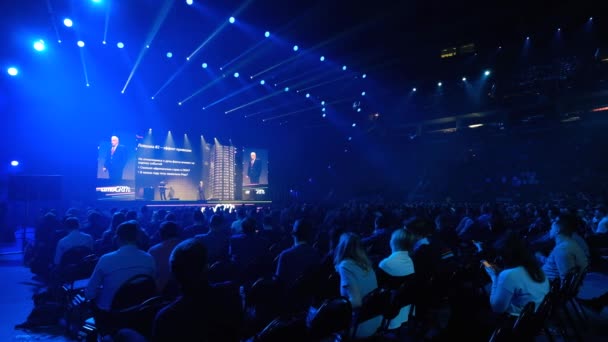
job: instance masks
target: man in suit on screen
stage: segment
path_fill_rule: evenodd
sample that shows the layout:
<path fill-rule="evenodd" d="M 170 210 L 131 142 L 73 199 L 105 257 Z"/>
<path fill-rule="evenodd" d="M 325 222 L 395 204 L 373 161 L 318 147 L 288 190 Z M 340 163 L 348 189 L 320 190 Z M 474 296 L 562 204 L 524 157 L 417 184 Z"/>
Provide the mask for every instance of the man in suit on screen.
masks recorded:
<path fill-rule="evenodd" d="M 127 151 L 125 146 L 120 145 L 118 136 L 111 136 L 111 147 L 106 155 L 104 163 L 103 171 L 108 173 L 109 179 L 113 182 L 118 182 L 122 180 L 123 172 L 127 159 Z"/>
<path fill-rule="evenodd" d="M 257 156 L 255 152 L 251 152 L 250 156 L 250 160 L 248 164 L 247 176 L 248 176 L 250 185 L 251 184 L 258 184 L 260 181 L 260 177 L 262 169 L 262 164 L 261 160 L 257 159 Z"/>

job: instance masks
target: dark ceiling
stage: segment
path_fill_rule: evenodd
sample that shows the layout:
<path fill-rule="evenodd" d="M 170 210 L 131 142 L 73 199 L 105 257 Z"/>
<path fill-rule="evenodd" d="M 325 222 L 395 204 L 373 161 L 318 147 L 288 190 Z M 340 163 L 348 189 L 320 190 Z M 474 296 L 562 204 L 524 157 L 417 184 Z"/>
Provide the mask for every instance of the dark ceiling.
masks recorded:
<path fill-rule="evenodd" d="M 534 38 L 548 36 L 558 26 L 574 31 L 581 28 L 589 16 L 600 15 L 598 2 L 575 1 L 359 1 L 337 0 L 305 1 L 301 0 L 197 1 L 190 7 L 184 1 L 158 0 L 101 1 L 98 5 L 89 0 L 3 1 L 1 26 L 8 43 L 0 54 L 2 65 L 19 65 L 22 79 L 18 88 L 4 75 L 1 82 L 11 97 L 2 104 L 17 117 L 16 127 L 32 121 L 24 113 L 55 112 L 78 113 L 65 119 L 86 129 L 130 129 L 140 131 L 152 127 L 198 132 L 219 137 L 249 139 L 247 132 L 253 127 L 290 127 L 297 130 L 303 127 L 328 127 L 344 135 L 355 124 L 365 131 L 370 115 L 390 113 L 412 86 L 436 81 L 459 73 L 463 63 L 447 63 L 439 58 L 441 48 L 474 42 L 480 55 L 501 46 L 519 48 L 523 37 L 530 35 Z M 45 39 L 47 50 L 43 56 L 30 48 L 34 39 Z M 485 60 L 468 67 L 472 73 L 492 66 Z M 66 28 L 61 22 L 66 17 L 74 19 L 74 27 Z M 236 16 L 235 26 L 228 24 L 227 17 Z M 83 40 L 87 45 L 79 50 L 76 40 Z M 269 39 L 262 37 L 266 29 L 272 33 Z M 124 42 L 125 49 L 117 49 L 116 42 Z M 300 48 L 298 52 L 291 50 L 296 43 Z M 125 94 L 120 93 L 130 78 Z M 166 5 L 166 19 L 160 14 Z M 151 39 L 150 48 L 145 48 L 147 39 Z M 263 87 L 258 82 L 263 79 L 267 82 Z M 101 44 L 105 34 L 107 44 Z M 208 62 L 207 70 L 200 66 Z"/>

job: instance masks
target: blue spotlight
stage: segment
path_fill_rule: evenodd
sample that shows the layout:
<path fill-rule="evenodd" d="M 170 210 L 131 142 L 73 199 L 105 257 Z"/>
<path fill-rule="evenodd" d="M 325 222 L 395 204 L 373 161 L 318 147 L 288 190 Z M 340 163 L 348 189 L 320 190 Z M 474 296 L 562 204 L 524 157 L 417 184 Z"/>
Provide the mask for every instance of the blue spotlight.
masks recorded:
<path fill-rule="evenodd" d="M 311 97 L 310 96 L 310 94 L 308 93 L 304 96 L 307 98 Z"/>
<path fill-rule="evenodd" d="M 92 0 L 92 2 L 96 3 L 100 3 L 103 1 L 101 0 Z"/>
<path fill-rule="evenodd" d="M 77 45 L 82 48 L 83 46 L 84 48 L 85 44 L 83 41 L 79 41 L 78 40 Z"/>
<path fill-rule="evenodd" d="M 172 58 L 173 56 L 172 52 L 167 52 L 166 57 L 168 58 Z"/>
<path fill-rule="evenodd" d="M 322 109 L 322 112 L 325 112 L 326 110 L 326 109 L 324 106 Z"/>
<path fill-rule="evenodd" d="M 260 85 L 265 85 L 265 80 L 261 80 L 260 83 Z"/>
<path fill-rule="evenodd" d="M 285 87 L 284 90 L 286 92 L 290 91 L 289 90 L 289 87 Z"/>
<path fill-rule="evenodd" d="M 45 44 L 43 40 L 39 40 L 35 42 L 34 42 L 33 46 L 35 50 L 40 52 L 45 50 Z"/>
<path fill-rule="evenodd" d="M 19 165 L 19 161 L 15 160 L 14 160 L 10 162 L 11 166 L 16 167 Z"/>
<path fill-rule="evenodd" d="M 418 89 L 414 87 L 413 89 L 412 87 L 412 92 L 416 92 L 417 90 Z"/>
<path fill-rule="evenodd" d="M 70 18 L 66 18 L 63 20 L 63 24 L 67 27 L 71 27 L 73 26 L 73 22 Z"/>
<path fill-rule="evenodd" d="M 237 72 L 236 72 L 232 75 L 236 78 L 237 78 L 241 75 Z"/>
<path fill-rule="evenodd" d="M 323 112 L 322 117 L 325 118 L 326 116 L 325 112 L 324 114 Z"/>
<path fill-rule="evenodd" d="M 325 61 L 325 57 L 323 56 L 321 56 L 320 59 L 321 62 Z"/>
<path fill-rule="evenodd" d="M 442 85 L 442 82 L 438 82 L 437 85 L 439 87 L 443 86 Z"/>
<path fill-rule="evenodd" d="M 102 42 L 103 45 L 106 45 L 107 43 L 104 39 Z"/>
<path fill-rule="evenodd" d="M 208 66 L 208 64 L 206 63 L 202 63 L 202 68 L 206 69 Z"/>
<path fill-rule="evenodd" d="M 7 70 L 8 74 L 11 76 L 17 76 L 19 72 L 17 68 L 15 67 L 9 67 Z"/>
<path fill-rule="evenodd" d="M 270 37 L 270 32 L 268 31 L 266 31 L 264 35 L 266 38 Z"/>
<path fill-rule="evenodd" d="M 353 122 L 352 127 L 356 127 L 356 123 L 354 123 Z"/>
<path fill-rule="evenodd" d="M 321 105 L 324 106 L 325 105 L 325 101 L 321 101 Z"/>
<path fill-rule="evenodd" d="M 121 49 L 124 48 L 124 43 L 120 42 L 118 42 L 117 45 L 117 47 Z"/>
<path fill-rule="evenodd" d="M 229 20 L 230 23 L 233 24 L 235 23 L 235 18 L 234 17 L 230 17 Z"/>
<path fill-rule="evenodd" d="M 362 77 L 364 80 L 366 78 L 366 74 L 363 74 Z"/>
<path fill-rule="evenodd" d="M 342 68 L 343 71 L 347 70 L 347 66 L 346 68 L 345 64 Z"/>
<path fill-rule="evenodd" d="M 527 35 L 526 40 L 530 40 L 530 37 L 528 36 Z"/>
<path fill-rule="evenodd" d="M 348 137 L 348 141 L 351 141 L 352 139 L 352 137 Z"/>
<path fill-rule="evenodd" d="M 467 78 L 466 77 L 462 77 L 462 81 L 465 82 L 467 81 Z"/>
<path fill-rule="evenodd" d="M 293 47 L 293 51 L 295 52 L 299 50 L 299 49 L 298 45 L 294 45 Z"/>
<path fill-rule="evenodd" d="M 589 21 L 592 21 L 593 19 L 593 17 L 589 17 Z"/>
<path fill-rule="evenodd" d="M 365 96 L 366 94 L 366 93 L 364 90 L 361 94 L 361 96 Z"/>
<path fill-rule="evenodd" d="M 491 74 L 490 70 L 486 70 L 484 73 L 485 76 L 489 76 Z"/>
<path fill-rule="evenodd" d="M 193 5 L 193 0 L 186 0 L 186 4 L 189 5 Z"/>
<path fill-rule="evenodd" d="M 361 108 L 357 108 L 357 112 L 361 112 Z"/>

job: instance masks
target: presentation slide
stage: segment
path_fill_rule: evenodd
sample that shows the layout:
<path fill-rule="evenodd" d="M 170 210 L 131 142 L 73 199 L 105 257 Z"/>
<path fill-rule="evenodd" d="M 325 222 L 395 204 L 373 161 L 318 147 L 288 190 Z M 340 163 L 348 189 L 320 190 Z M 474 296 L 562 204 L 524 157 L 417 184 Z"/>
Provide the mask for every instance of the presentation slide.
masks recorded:
<path fill-rule="evenodd" d="M 155 144 L 145 141 L 137 144 L 136 165 L 136 178 L 137 198 L 148 200 L 158 200 L 162 201 L 171 200 L 199 200 L 199 186 L 203 176 L 200 160 L 189 146 L 176 146 L 170 141 L 163 144 Z"/>
<path fill-rule="evenodd" d="M 97 179 L 96 191 L 100 199 L 130 200 L 135 199 L 134 185 L 135 185 L 135 154 L 137 140 L 135 134 L 126 132 L 118 132 L 114 134 L 109 134 L 105 140 L 100 141 L 98 148 Z"/>
<path fill-rule="evenodd" d="M 192 147 L 186 134 L 178 135 L 174 138 L 171 133 L 153 134 L 151 129 L 147 134 L 137 134 L 126 132 L 112 132 L 101 140 L 98 147 L 97 190 L 98 199 L 109 200 L 180 201 L 230 201 L 234 200 L 255 201 L 269 201 L 269 176 L 268 167 L 269 153 L 267 149 L 249 148 L 238 148 L 217 143 L 213 145 L 203 142 Z"/>

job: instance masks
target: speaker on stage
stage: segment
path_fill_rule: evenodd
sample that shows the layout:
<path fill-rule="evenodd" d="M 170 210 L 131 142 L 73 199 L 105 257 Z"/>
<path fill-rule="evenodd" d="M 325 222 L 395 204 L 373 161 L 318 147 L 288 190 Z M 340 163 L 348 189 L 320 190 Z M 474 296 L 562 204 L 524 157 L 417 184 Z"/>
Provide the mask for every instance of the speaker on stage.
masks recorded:
<path fill-rule="evenodd" d="M 13 175 L 9 177 L 8 188 L 8 196 L 9 200 L 24 201 L 47 200 L 61 200 L 63 191 L 62 184 L 62 176 L 58 175 Z"/>

